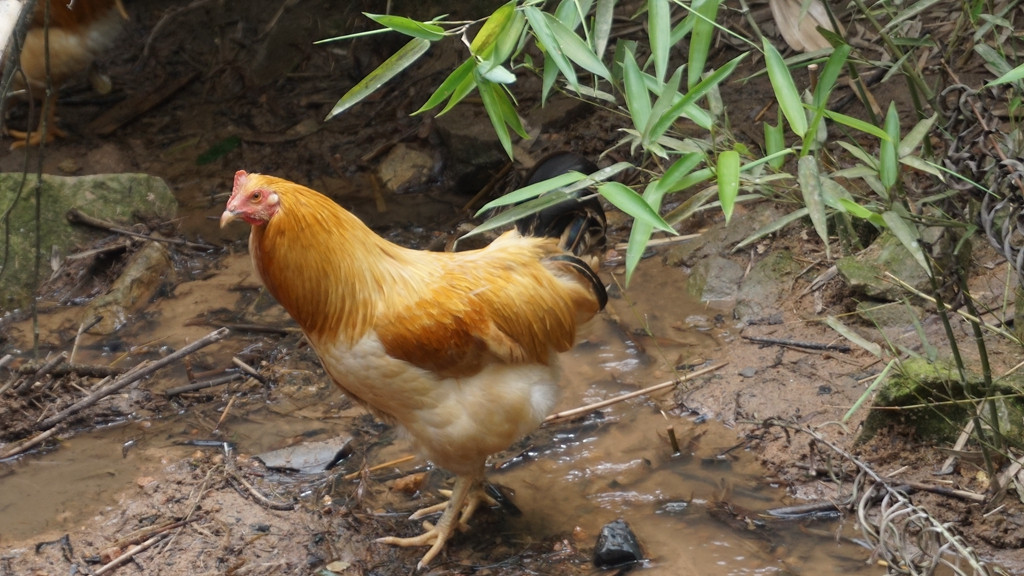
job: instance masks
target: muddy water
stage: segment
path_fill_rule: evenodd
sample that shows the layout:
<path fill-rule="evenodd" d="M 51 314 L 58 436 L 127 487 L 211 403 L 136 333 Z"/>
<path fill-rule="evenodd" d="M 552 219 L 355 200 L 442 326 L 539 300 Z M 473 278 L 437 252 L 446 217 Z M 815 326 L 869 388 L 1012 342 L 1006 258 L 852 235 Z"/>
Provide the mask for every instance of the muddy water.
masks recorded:
<path fill-rule="evenodd" d="M 591 546 L 604 523 L 621 517 L 633 527 L 649 560 L 645 574 L 731 574 L 804 572 L 812 568 L 820 574 L 874 574 L 865 564 L 868 553 L 850 543 L 835 543 L 836 524 L 814 525 L 820 535 L 806 534 L 797 525 L 759 525 L 761 511 L 788 503 L 784 489 L 767 483 L 755 458 L 737 446 L 737 434 L 714 419 L 676 405 L 670 392 L 620 403 L 584 420 L 546 426 L 521 445 L 495 459 L 508 465 L 490 472 L 490 480 L 511 490 L 522 516 L 508 516 L 503 532 L 515 541 L 570 535 L 577 546 Z M 93 519 L 118 503 L 118 498 L 169 463 L 186 458 L 196 449 L 179 445 L 218 419 L 222 404 L 197 413 L 168 414 L 76 436 L 55 451 L 0 465 L 0 541 L 36 540 L 41 534 L 58 534 Z M 559 410 L 604 399 L 673 378 L 677 366 L 722 361 L 730 338 L 728 321 L 677 296 L 667 300 L 657 294 L 679 294 L 663 288 L 682 279 L 649 265 L 635 281 L 646 289 L 613 300 L 607 314 L 584 328 L 580 345 L 564 357 L 565 387 Z M 219 437 L 234 442 L 241 453 L 257 453 L 291 444 L 300 437 L 314 440 L 344 434 L 347 422 L 333 414 L 341 401 L 329 386 L 308 390 L 281 387 L 261 401 L 238 405 L 219 427 Z M 203 309 L 236 305 L 237 294 L 225 288 L 246 281 L 249 261 L 242 255 L 228 258 L 217 277 L 180 286 L 137 338 L 196 338 L 209 330 L 182 324 Z M 247 343 L 233 338 L 208 354 L 228 358 Z M 144 385 L 155 390 L 181 384 L 182 374 L 168 374 Z M 100 349 L 85 347 L 81 361 L 102 360 Z M 666 429 L 671 425 L 680 444 L 680 454 L 673 454 Z M 409 450 L 401 438 L 386 451 L 400 454 Z M 50 318 L 51 324 L 67 323 L 68 319 Z"/>

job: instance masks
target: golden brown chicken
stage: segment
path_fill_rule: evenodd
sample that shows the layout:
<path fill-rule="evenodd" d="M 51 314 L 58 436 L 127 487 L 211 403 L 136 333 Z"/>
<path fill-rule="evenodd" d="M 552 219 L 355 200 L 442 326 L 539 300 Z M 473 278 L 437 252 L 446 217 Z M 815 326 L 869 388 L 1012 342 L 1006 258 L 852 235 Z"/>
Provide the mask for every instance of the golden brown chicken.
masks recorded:
<path fill-rule="evenodd" d="M 482 490 L 485 459 L 535 429 L 554 406 L 559 378 L 558 354 L 572 347 L 578 326 L 602 310 L 608 295 L 597 276 L 583 261 L 559 248 L 557 239 L 525 237 L 511 230 L 483 249 L 454 253 L 415 251 L 387 242 L 330 199 L 310 189 L 279 178 L 239 171 L 220 225 L 239 219 L 252 225 L 249 243 L 254 266 L 268 290 L 301 326 L 333 381 L 346 393 L 379 416 L 403 426 L 431 462 L 457 475 L 450 502 L 418 511 L 413 519 L 444 509 L 437 524 L 413 538 L 385 537 L 379 541 L 402 546 L 431 546 L 418 565 L 425 566 L 440 552 L 457 527 L 464 526 L 485 497 Z"/>
<path fill-rule="evenodd" d="M 87 73 L 98 55 L 112 47 L 128 16 L 120 0 L 40 0 L 36 5 L 19 57 L 20 69 L 14 73 L 14 87 L 18 90 L 28 90 L 30 98 L 43 102 L 40 126 L 28 132 L 8 131 L 15 141 L 12 146 L 37 145 L 43 141 L 43 124 L 47 143 L 65 134 L 57 127 L 55 119 L 57 92 L 62 84 Z M 47 94 L 46 79 L 48 73 L 53 89 Z M 47 69 L 47 44 L 49 49 L 49 68 Z"/>

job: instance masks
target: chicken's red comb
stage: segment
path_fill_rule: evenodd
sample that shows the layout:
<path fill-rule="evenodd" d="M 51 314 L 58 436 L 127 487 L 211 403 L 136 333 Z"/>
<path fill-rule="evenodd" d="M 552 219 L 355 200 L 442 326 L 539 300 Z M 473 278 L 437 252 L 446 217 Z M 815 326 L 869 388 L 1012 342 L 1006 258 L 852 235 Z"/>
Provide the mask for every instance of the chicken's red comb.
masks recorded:
<path fill-rule="evenodd" d="M 245 180 L 248 175 L 246 171 L 242 170 L 238 170 L 234 177 L 233 192 L 238 191 L 245 184 Z"/>

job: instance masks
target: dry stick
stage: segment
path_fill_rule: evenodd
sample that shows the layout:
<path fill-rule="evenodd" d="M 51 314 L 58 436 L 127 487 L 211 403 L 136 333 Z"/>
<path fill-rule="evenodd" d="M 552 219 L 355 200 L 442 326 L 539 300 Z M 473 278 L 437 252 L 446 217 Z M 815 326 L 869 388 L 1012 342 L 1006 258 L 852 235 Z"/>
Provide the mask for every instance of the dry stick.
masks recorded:
<path fill-rule="evenodd" d="M 12 446 L 6 451 L 0 454 L 0 460 L 10 458 L 26 451 L 49 438 L 57 432 L 58 428 L 54 427 L 39 434 L 32 438 L 23 441 Z"/>
<path fill-rule="evenodd" d="M 147 376 L 168 365 L 196 351 L 220 340 L 230 332 L 227 328 L 221 328 L 159 360 L 149 363 L 144 363 L 120 376 L 108 385 L 94 392 L 88 396 L 49 418 L 36 425 L 36 430 L 44 430 L 50 428 L 76 413 L 95 404 L 103 398 L 118 391 L 132 383 Z"/>
<path fill-rule="evenodd" d="M 242 374 L 236 372 L 211 379 L 180 386 L 168 389 L 164 392 L 164 396 L 168 398 L 181 394 L 205 389 L 228 383 L 244 377 Z"/>
<path fill-rule="evenodd" d="M 254 368 L 236 356 L 232 358 L 232 363 L 245 373 L 265 385 L 268 385 L 267 380 Z"/>
<path fill-rule="evenodd" d="M 648 395 L 661 390 L 672 387 L 697 377 L 721 369 L 729 363 L 725 362 L 702 369 L 673 380 L 665 382 L 599 402 L 550 415 L 542 422 L 545 424 L 591 412 L 638 396 Z"/>
<path fill-rule="evenodd" d="M 367 472 L 373 472 L 385 468 L 393 466 L 407 462 L 417 457 L 414 455 L 408 455 L 370 467 L 365 470 Z M 346 475 L 341 478 L 344 480 L 352 480 L 360 476 L 364 470 L 360 470 Z"/>
<path fill-rule="evenodd" d="M 669 245 L 688 241 L 702 236 L 702 234 L 689 234 L 685 235 L 680 235 L 662 238 L 657 238 L 649 240 L 646 246 L 652 248 L 665 245 Z M 616 251 L 625 251 L 628 247 L 628 243 L 619 243 L 613 246 Z"/>
<path fill-rule="evenodd" d="M 47 361 L 30 375 L 22 386 L 16 388 L 16 392 L 20 394 L 24 394 L 28 392 L 32 385 L 41 377 L 48 374 L 59 364 L 66 360 L 68 356 L 67 352 L 62 352 Z"/>
<path fill-rule="evenodd" d="M 147 234 L 142 234 L 121 228 L 116 225 L 88 215 L 77 209 L 72 209 L 67 212 L 66 217 L 69 222 L 81 224 L 115 233 L 132 237 L 177 245 L 192 249 L 205 250 L 213 250 L 217 247 L 207 244 L 190 242 L 185 240 L 170 238 L 165 238 Z"/>
<path fill-rule="evenodd" d="M 105 573 L 110 571 L 127 561 L 137 554 L 149 548 L 167 536 L 166 532 L 153 537 L 138 545 L 130 549 L 120 556 L 119 556 L 97 570 L 92 574 L 95 576 L 100 576 Z"/>
<path fill-rule="evenodd" d="M 850 352 L 851 348 L 845 345 L 825 344 L 798 341 L 787 339 L 780 339 L 742 335 L 741 337 L 747 340 L 755 343 L 771 345 L 776 345 L 816 350 L 822 350 L 844 352 Z"/>
<path fill-rule="evenodd" d="M 277 510 L 293 510 L 295 507 L 294 503 L 288 502 L 278 502 L 271 500 L 262 494 L 253 486 L 243 479 L 240 474 L 234 471 L 229 471 L 232 478 L 242 486 L 262 505 L 270 509 Z"/>

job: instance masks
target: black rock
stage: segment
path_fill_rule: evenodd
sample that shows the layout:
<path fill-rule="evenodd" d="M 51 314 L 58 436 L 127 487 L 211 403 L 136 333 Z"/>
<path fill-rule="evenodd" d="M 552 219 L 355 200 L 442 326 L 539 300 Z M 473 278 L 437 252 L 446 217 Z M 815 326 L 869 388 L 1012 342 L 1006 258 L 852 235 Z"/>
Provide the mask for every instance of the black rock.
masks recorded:
<path fill-rule="evenodd" d="M 635 535 L 627 523 L 620 519 L 607 524 L 602 529 L 597 541 L 594 554 L 594 565 L 600 568 L 608 568 L 617 567 L 638 562 L 643 560 L 643 554 L 639 543 Z"/>

